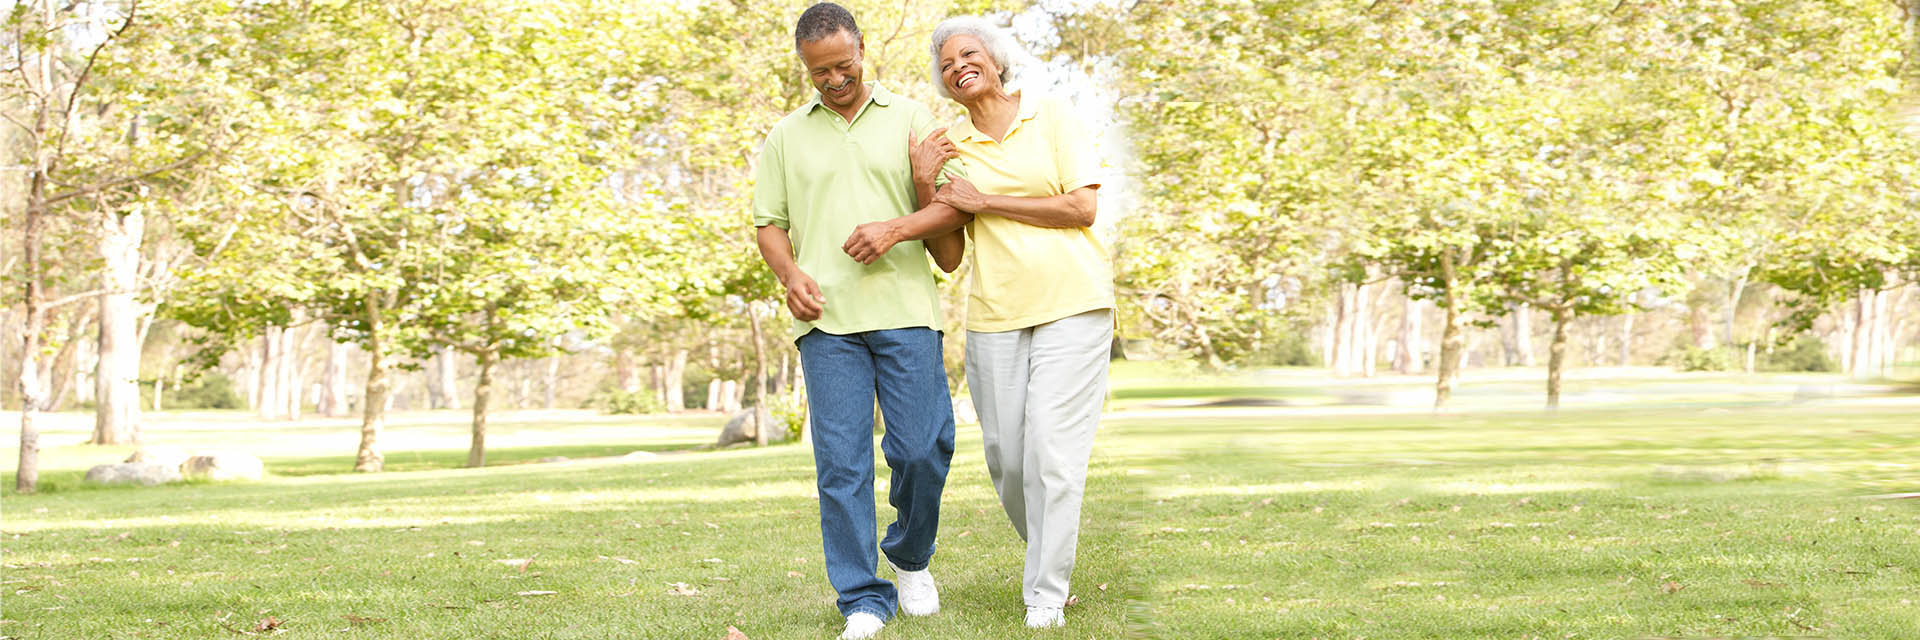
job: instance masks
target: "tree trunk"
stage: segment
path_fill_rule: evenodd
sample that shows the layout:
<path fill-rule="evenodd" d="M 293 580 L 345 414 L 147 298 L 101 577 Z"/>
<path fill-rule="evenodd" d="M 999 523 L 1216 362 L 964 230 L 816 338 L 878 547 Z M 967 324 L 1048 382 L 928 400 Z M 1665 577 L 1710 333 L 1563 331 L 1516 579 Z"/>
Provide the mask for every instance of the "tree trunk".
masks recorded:
<path fill-rule="evenodd" d="M 21 402 L 20 425 L 20 441 L 16 471 L 16 492 L 31 493 L 37 490 L 39 439 L 39 429 L 36 421 L 45 393 L 39 374 L 38 358 L 46 311 L 43 298 L 41 265 L 42 219 L 45 215 L 45 158 L 36 158 L 37 168 L 31 175 L 29 201 L 24 213 L 22 243 L 24 267 L 24 311 L 25 317 L 17 383 Z"/>
<path fill-rule="evenodd" d="M 559 381 L 558 373 L 560 361 L 560 357 L 556 355 L 545 358 L 543 409 L 550 410 L 555 409 L 556 399 L 556 394 Z"/>
<path fill-rule="evenodd" d="M 777 395 L 784 392 L 791 377 L 791 354 L 782 348 L 781 353 L 781 364 L 774 376 L 773 382 L 769 389 L 770 393 Z"/>
<path fill-rule="evenodd" d="M 50 387 L 43 389 L 43 402 L 38 408 L 43 411 L 55 411 L 65 406 L 69 394 L 74 387 L 80 386 L 76 381 L 80 374 L 76 365 L 81 348 L 88 344 L 84 337 L 92 325 L 95 314 L 81 313 L 70 327 L 64 342 L 58 352 L 48 361 L 41 363 L 38 379 Z"/>
<path fill-rule="evenodd" d="M 304 343 L 305 329 L 290 328 L 282 332 L 281 367 L 282 414 L 285 419 L 291 421 L 299 421 L 303 406 L 302 382 L 303 383 L 301 350 Z"/>
<path fill-rule="evenodd" d="M 666 409 L 670 412 L 681 412 L 686 410 L 684 374 L 689 353 L 687 349 L 676 349 L 666 364 L 665 377 Z"/>
<path fill-rule="evenodd" d="M 279 387 L 280 379 L 280 353 L 282 328 L 270 326 L 264 330 L 260 344 L 260 364 L 257 373 L 259 393 L 258 402 L 255 406 L 257 417 L 262 420 L 279 420 L 282 404 Z"/>
<path fill-rule="evenodd" d="M 138 437 L 138 393 L 137 382 L 142 345 L 138 343 L 139 306 L 137 300 L 140 247 L 144 230 L 144 216 L 136 211 L 123 216 L 108 212 L 100 219 L 98 255 L 101 259 L 101 293 L 98 299 L 99 326 L 95 375 L 95 425 L 89 444 L 114 445 L 135 442 Z"/>
<path fill-rule="evenodd" d="M 1631 352 L 1632 339 L 1635 321 L 1637 313 L 1631 312 L 1622 315 L 1622 322 L 1618 342 L 1617 366 L 1625 367 L 1629 365 Z"/>
<path fill-rule="evenodd" d="M 1727 306 L 1724 317 L 1724 342 L 1731 345 L 1739 343 L 1735 335 L 1735 324 L 1739 306 L 1752 266 L 1743 266 L 1730 285 L 1727 301 Z"/>
<path fill-rule="evenodd" d="M 360 472 L 380 472 L 384 465 L 384 456 L 378 451 L 378 438 L 384 426 L 390 391 L 389 373 L 387 369 L 382 318 L 384 310 L 374 294 L 368 294 L 365 300 L 369 365 L 363 400 L 363 417 L 360 440 L 354 470 Z"/>
<path fill-rule="evenodd" d="M 436 409 L 460 409 L 457 375 L 456 351 L 444 344 L 435 348 L 435 355 L 429 368 L 428 389 L 430 407 Z"/>
<path fill-rule="evenodd" d="M 1532 343 L 1531 314 L 1532 309 L 1531 305 L 1521 304 L 1512 312 L 1513 346 L 1514 353 L 1507 364 L 1525 367 L 1532 367 L 1537 366 Z"/>
<path fill-rule="evenodd" d="M 1445 316 L 1436 387 L 1435 406 L 1436 410 L 1444 408 L 1450 400 L 1453 382 L 1459 372 L 1465 341 L 1461 325 L 1463 317 L 1460 307 L 1464 301 L 1458 292 L 1459 286 L 1457 273 L 1451 252 L 1443 251 L 1441 261 L 1445 301 Z"/>
<path fill-rule="evenodd" d="M 1688 315 L 1689 331 L 1697 348 L 1709 350 L 1716 348 L 1718 344 L 1707 317 L 1706 309 L 1700 305 L 1689 305 Z"/>
<path fill-rule="evenodd" d="M 1377 283 L 1359 288 L 1362 309 L 1357 318 L 1360 324 L 1360 342 L 1357 349 L 1359 358 L 1359 371 L 1361 376 L 1370 378 L 1375 375 L 1380 345 L 1378 320 L 1381 298 L 1386 294 L 1386 286 Z"/>
<path fill-rule="evenodd" d="M 1338 344 L 1340 344 L 1338 332 L 1341 305 L 1341 301 L 1337 292 L 1335 303 L 1329 308 L 1327 318 L 1321 338 L 1323 367 L 1332 370 L 1336 369 Z"/>
<path fill-rule="evenodd" d="M 1894 290 L 1888 289 L 1875 292 L 1873 309 L 1875 333 L 1872 338 L 1871 352 L 1873 353 L 1873 376 L 1883 378 L 1890 377 L 1894 360 L 1892 331 L 1893 327 L 1892 306 Z"/>
<path fill-rule="evenodd" d="M 1871 378 L 1875 373 L 1876 363 L 1872 351 L 1872 345 L 1878 330 L 1875 321 L 1875 292 L 1869 289 L 1862 289 L 1856 298 L 1853 311 L 1855 318 L 1851 344 L 1853 352 L 1850 360 L 1852 364 L 1851 377 L 1858 379 Z"/>
<path fill-rule="evenodd" d="M 1550 347 L 1547 392 L 1547 408 L 1556 411 L 1559 407 L 1562 388 L 1562 375 L 1566 364 L 1567 328 L 1573 317 L 1570 309 L 1563 307 L 1552 309 L 1554 332 Z"/>
<path fill-rule="evenodd" d="M 761 323 L 756 310 L 756 305 L 750 302 L 746 308 L 749 316 L 755 366 L 750 383 L 753 394 L 753 406 L 757 408 L 765 407 L 767 365 Z M 756 445 L 765 446 L 768 441 L 767 429 L 770 425 L 762 424 L 760 417 L 762 411 L 754 410 L 749 413 L 754 424 Z"/>
<path fill-rule="evenodd" d="M 631 354 L 624 350 L 616 350 L 614 364 L 619 390 L 628 393 L 637 393 L 641 387 L 641 381 L 638 368 Z M 653 388 L 659 391 L 661 383 L 659 365 L 651 365 Z"/>
<path fill-rule="evenodd" d="M 160 376 L 155 379 L 153 385 L 153 397 L 151 410 L 156 413 L 163 410 L 163 399 L 165 388 L 165 376 Z"/>
<path fill-rule="evenodd" d="M 1414 374 L 1424 369 L 1424 349 L 1422 329 L 1423 305 L 1411 296 L 1410 292 L 1405 292 L 1406 296 L 1403 303 L 1403 315 L 1400 336 L 1400 352 L 1396 361 L 1396 371 L 1403 374 Z"/>
<path fill-rule="evenodd" d="M 329 338 L 328 354 L 321 382 L 322 387 L 320 401 L 318 409 L 321 414 L 330 417 L 344 416 L 348 410 L 347 399 L 347 389 L 348 345 L 344 343 L 334 342 Z"/>
<path fill-rule="evenodd" d="M 719 406 L 722 387 L 722 380 L 716 377 L 709 381 L 706 402 L 704 408 L 710 411 L 717 411 L 723 409 Z"/>
<path fill-rule="evenodd" d="M 1351 376 L 1356 372 L 1355 335 L 1358 324 L 1354 319 L 1359 313 L 1359 307 L 1357 286 L 1351 283 L 1340 283 L 1337 290 L 1337 306 L 1333 331 L 1334 336 L 1333 375 L 1341 377 Z"/>
<path fill-rule="evenodd" d="M 490 351 L 477 354 L 478 380 L 474 389 L 474 397 L 472 411 L 472 428 L 470 448 L 466 466 L 472 468 L 484 466 L 485 456 L 485 440 L 492 383 L 492 375 L 497 359 L 497 354 Z"/>

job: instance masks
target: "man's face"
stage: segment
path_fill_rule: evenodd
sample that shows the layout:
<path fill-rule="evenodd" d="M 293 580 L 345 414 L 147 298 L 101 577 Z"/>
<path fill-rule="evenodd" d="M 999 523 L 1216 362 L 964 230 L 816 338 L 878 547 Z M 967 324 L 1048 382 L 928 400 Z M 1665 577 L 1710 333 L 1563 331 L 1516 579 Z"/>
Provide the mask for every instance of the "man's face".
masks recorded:
<path fill-rule="evenodd" d="M 854 107 L 863 98 L 862 71 L 861 66 L 865 45 L 844 29 L 822 39 L 800 44 L 800 55 L 812 83 L 822 96 L 824 103 L 837 110 L 846 110 Z"/>

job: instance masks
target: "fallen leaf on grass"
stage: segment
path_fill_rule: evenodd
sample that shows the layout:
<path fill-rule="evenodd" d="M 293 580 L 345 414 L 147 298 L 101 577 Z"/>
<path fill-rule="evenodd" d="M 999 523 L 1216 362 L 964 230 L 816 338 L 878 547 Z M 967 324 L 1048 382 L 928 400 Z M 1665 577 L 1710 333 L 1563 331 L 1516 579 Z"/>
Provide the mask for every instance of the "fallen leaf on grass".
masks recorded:
<path fill-rule="evenodd" d="M 525 572 L 526 568 L 534 561 L 530 558 L 515 558 L 513 559 L 499 559 L 494 562 L 515 567 L 521 572 Z"/>
<path fill-rule="evenodd" d="M 256 624 L 253 630 L 257 632 L 264 632 L 276 630 L 282 628 L 283 622 L 277 618 L 272 616 L 268 616 Z"/>
<path fill-rule="evenodd" d="M 528 597 L 556 595 L 557 591 L 535 590 L 528 591 L 515 592 L 515 596 Z"/>
<path fill-rule="evenodd" d="M 340 616 L 352 625 L 358 626 L 359 625 L 380 623 L 386 621 L 386 618 L 372 618 L 353 615 Z"/>
<path fill-rule="evenodd" d="M 1669 581 L 1662 584 L 1661 587 L 1662 591 L 1669 594 L 1676 593 L 1684 589 L 1686 587 L 1674 581 Z"/>
<path fill-rule="evenodd" d="M 1783 585 L 1776 583 L 1772 583 L 1751 579 L 1746 579 L 1742 582 L 1750 586 L 1763 588 L 1766 587 L 1778 587 Z"/>
<path fill-rule="evenodd" d="M 791 571 L 791 570 L 786 573 L 789 578 L 796 578 L 803 577 L 803 573 L 796 571 Z"/>
<path fill-rule="evenodd" d="M 736 628 L 730 625 L 727 630 L 728 632 L 724 640 L 750 640 L 748 636 Z"/>
<path fill-rule="evenodd" d="M 690 586 L 686 583 L 682 582 L 670 583 L 668 593 L 673 595 L 688 596 L 699 595 L 698 589 Z"/>
<path fill-rule="evenodd" d="M 1108 587 L 1108 583 L 1100 583 L 1096 588 L 1101 591 L 1106 591 Z"/>

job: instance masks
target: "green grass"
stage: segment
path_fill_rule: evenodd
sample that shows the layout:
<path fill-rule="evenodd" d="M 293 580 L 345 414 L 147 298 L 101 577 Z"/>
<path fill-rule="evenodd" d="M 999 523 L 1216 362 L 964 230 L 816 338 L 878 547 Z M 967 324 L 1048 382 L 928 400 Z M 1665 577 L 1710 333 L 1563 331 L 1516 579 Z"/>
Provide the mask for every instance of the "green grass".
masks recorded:
<path fill-rule="evenodd" d="M 1095 449 L 1068 629 L 1032 634 L 1019 625 L 1021 545 L 1004 520 L 984 473 L 977 429 L 964 425 L 946 497 L 936 574 L 942 582 L 943 613 L 891 623 L 882 638 L 1558 638 L 1747 637 L 1920 638 L 1920 501 L 1867 497 L 1920 489 L 1920 403 L 1825 404 L 1458 414 L 1330 412 L 1313 409 L 1158 409 L 1142 404 L 1107 419 Z M 345 421 L 272 428 L 217 414 L 170 416 L 149 434 L 192 446 L 222 445 L 260 452 L 274 476 L 259 483 L 205 483 L 149 488 L 84 488 L 72 479 L 84 468 L 125 454 L 76 444 L 83 424 L 50 428 L 46 493 L 3 496 L 0 635 L 13 638 L 233 638 L 271 616 L 294 638 L 722 638 L 731 625 L 753 638 L 831 638 L 841 626 L 821 566 L 810 453 L 798 446 L 694 452 L 629 463 L 584 458 L 696 446 L 711 439 L 719 418 L 616 418 L 560 413 L 501 418 L 487 469 L 465 470 L 461 417 L 453 413 L 411 415 L 391 432 L 390 473 L 348 475 L 355 427 Z M 1184 381 L 1149 370 L 1120 370 L 1115 393 L 1141 399 L 1218 396 L 1161 392 L 1169 379 L 1203 389 L 1263 388 L 1269 378 L 1220 376 Z M 572 465 L 522 464 L 553 454 L 577 459 Z M 1299 395 L 1333 394 L 1298 382 Z"/>

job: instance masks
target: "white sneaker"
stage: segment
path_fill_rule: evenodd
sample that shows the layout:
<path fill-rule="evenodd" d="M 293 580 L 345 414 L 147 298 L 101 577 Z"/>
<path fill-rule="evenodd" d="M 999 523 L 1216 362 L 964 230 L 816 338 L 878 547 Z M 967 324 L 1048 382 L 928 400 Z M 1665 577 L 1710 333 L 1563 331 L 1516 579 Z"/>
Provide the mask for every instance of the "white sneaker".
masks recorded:
<path fill-rule="evenodd" d="M 928 570 L 910 571 L 901 569 L 889 561 L 889 565 L 897 572 L 896 585 L 900 601 L 900 609 L 904 614 L 916 616 L 924 616 L 937 614 L 940 608 L 939 597 L 934 578 Z"/>
<path fill-rule="evenodd" d="M 1026 610 L 1026 626 L 1035 629 L 1065 626 L 1062 607 L 1035 607 L 1029 606 Z"/>
<path fill-rule="evenodd" d="M 884 622 L 874 614 L 863 612 L 857 612 L 846 617 L 846 627 L 842 634 L 838 636 L 839 640 L 864 640 L 874 637 L 884 626 Z"/>

